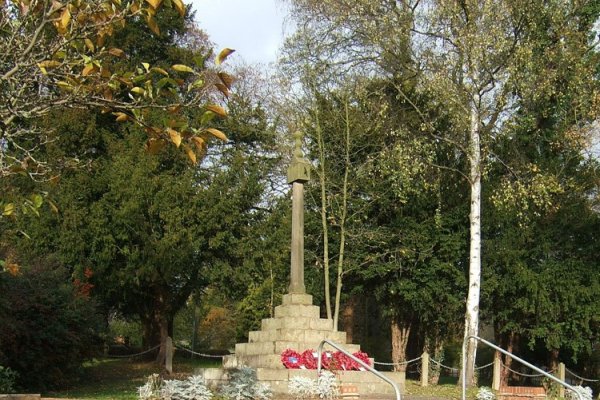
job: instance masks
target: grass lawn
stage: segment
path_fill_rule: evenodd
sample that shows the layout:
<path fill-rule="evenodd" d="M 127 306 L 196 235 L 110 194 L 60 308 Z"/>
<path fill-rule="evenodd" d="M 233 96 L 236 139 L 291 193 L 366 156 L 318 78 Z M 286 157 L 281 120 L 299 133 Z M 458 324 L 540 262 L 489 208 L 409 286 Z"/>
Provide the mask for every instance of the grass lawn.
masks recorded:
<path fill-rule="evenodd" d="M 68 389 L 54 392 L 43 393 L 42 397 L 96 400 L 134 400 L 138 399 L 137 389 L 145 383 L 149 375 L 159 372 L 159 368 L 153 362 L 124 359 L 98 359 L 85 365 L 81 382 Z M 461 398 L 461 388 L 456 383 L 456 378 L 449 380 L 441 380 L 439 385 L 422 387 L 414 380 L 407 380 L 405 394 L 411 396 L 420 396 L 442 398 L 452 400 Z M 192 373 L 196 368 L 221 367 L 220 359 L 197 359 L 175 358 L 173 367 L 175 378 L 182 378 Z M 467 394 L 468 399 L 475 399 L 476 389 L 470 389 Z"/>
<path fill-rule="evenodd" d="M 462 395 L 462 391 L 461 386 L 458 385 L 456 378 L 451 378 L 449 379 L 440 379 L 440 383 L 437 385 L 431 385 L 424 387 L 420 386 L 420 382 L 415 380 L 406 380 L 405 395 L 412 396 L 434 397 L 448 399 L 461 399 Z M 467 391 L 467 399 L 475 399 L 478 388 L 469 388 Z"/>
<path fill-rule="evenodd" d="M 81 399 L 101 399 L 138 400 L 137 389 L 145 383 L 149 375 L 160 372 L 159 368 L 153 362 L 124 359 L 100 359 L 87 363 L 84 367 L 83 375 L 80 383 L 68 389 L 54 392 L 43 393 L 42 397 Z M 176 378 L 193 373 L 196 368 L 217 367 L 221 365 L 220 359 L 197 359 L 175 358 L 173 368 Z"/>

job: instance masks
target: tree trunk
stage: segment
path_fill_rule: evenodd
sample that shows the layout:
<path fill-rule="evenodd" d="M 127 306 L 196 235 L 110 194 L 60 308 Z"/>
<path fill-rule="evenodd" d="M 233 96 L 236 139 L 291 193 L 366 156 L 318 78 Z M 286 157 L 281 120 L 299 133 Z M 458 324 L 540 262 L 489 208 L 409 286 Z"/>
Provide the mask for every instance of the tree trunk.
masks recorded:
<path fill-rule="evenodd" d="M 406 350 L 412 323 L 406 323 L 398 317 L 394 316 L 391 321 L 391 330 L 392 352 L 392 363 L 394 363 L 394 371 L 405 371 L 407 366 L 405 365 L 407 364 L 397 365 L 406 361 Z"/>
<path fill-rule="evenodd" d="M 160 342 L 160 332 L 153 316 L 140 315 L 140 319 L 142 324 L 142 341 L 143 349 L 147 350 L 159 344 Z"/>
<path fill-rule="evenodd" d="M 161 315 L 157 317 L 157 321 L 159 326 L 160 338 L 160 346 L 158 354 L 155 361 L 161 368 L 165 366 L 166 360 L 166 351 L 167 339 L 169 336 L 169 325 L 168 320 L 165 316 Z"/>
<path fill-rule="evenodd" d="M 509 369 L 513 368 L 512 367 L 513 361 L 511 357 L 504 355 L 503 357 L 504 361 L 503 362 L 504 366 L 501 370 L 500 379 L 500 386 L 508 386 L 511 373 Z M 504 346 L 507 351 L 514 354 L 516 349 L 517 341 L 517 335 L 511 331 L 506 337 Z"/>
<path fill-rule="evenodd" d="M 339 253 L 337 271 L 335 303 L 333 322 L 333 330 L 337 332 L 338 328 L 342 285 L 342 280 L 345 252 L 346 228 L 346 222 L 348 210 L 348 179 L 349 171 L 351 167 L 350 162 L 350 119 L 348 105 L 348 101 L 345 101 L 345 156 L 344 173 L 342 193 L 342 214 L 340 218 L 340 238 Z"/>
<path fill-rule="evenodd" d="M 360 341 L 356 340 L 355 333 L 355 327 L 357 315 L 357 298 L 353 296 L 345 302 L 343 310 L 341 314 L 343 329 L 346 333 L 346 339 L 347 343 L 353 343 L 357 342 L 360 343 Z"/>
<path fill-rule="evenodd" d="M 319 177 L 321 200 L 321 221 L 323 233 L 323 241 L 324 293 L 327 319 L 332 319 L 332 313 L 329 276 L 329 246 L 328 233 L 327 210 L 327 201 L 325 171 L 325 153 L 323 136 L 321 130 L 318 110 L 315 110 L 316 126 L 317 140 L 319 155 L 320 172 Z"/>
<path fill-rule="evenodd" d="M 470 146 L 469 160 L 470 164 L 470 172 L 469 176 L 471 193 L 470 212 L 470 242 L 469 283 L 465 319 L 465 337 L 478 335 L 481 268 L 481 158 L 480 135 L 480 123 L 477 108 L 479 96 L 475 96 L 471 107 Z M 477 341 L 469 340 L 467 344 L 465 364 L 466 374 L 466 386 L 476 386 L 476 379 L 474 371 L 477 345 Z"/>
<path fill-rule="evenodd" d="M 432 355 L 434 359 L 440 362 L 443 362 L 443 349 L 444 343 L 443 339 L 436 337 L 434 341 L 433 349 L 429 349 L 427 345 L 426 350 Z M 432 364 L 430 359 L 430 366 L 434 367 L 432 372 L 429 375 L 429 383 L 433 385 L 438 385 L 441 371 L 441 367 L 436 365 Z"/>
<path fill-rule="evenodd" d="M 549 365 L 550 371 L 557 371 L 559 366 L 559 350 L 557 349 L 552 349 L 549 353 Z"/>

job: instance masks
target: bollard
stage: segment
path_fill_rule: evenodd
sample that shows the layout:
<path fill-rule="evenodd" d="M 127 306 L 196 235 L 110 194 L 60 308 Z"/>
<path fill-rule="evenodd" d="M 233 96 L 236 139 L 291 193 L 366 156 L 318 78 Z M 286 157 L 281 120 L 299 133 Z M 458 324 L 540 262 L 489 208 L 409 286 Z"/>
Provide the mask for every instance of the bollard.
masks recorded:
<path fill-rule="evenodd" d="M 173 369 L 172 364 L 173 366 L 173 355 L 174 351 L 173 346 L 173 342 L 171 337 L 167 337 L 166 344 L 166 358 L 165 367 L 168 374 L 172 374 Z"/>
<path fill-rule="evenodd" d="M 557 374 L 557 378 L 564 382 L 566 382 L 565 377 L 566 376 L 565 371 L 565 364 L 561 362 L 558 366 Z M 565 390 L 564 386 L 560 385 L 559 386 L 559 397 L 564 398 L 565 396 Z"/>
<path fill-rule="evenodd" d="M 496 350 L 494 359 L 493 368 L 493 374 L 492 389 L 496 391 L 500 391 L 501 377 L 501 353 Z"/>
<path fill-rule="evenodd" d="M 428 386 L 429 372 L 429 355 L 427 352 L 423 352 L 422 357 L 421 378 L 421 386 L 426 387 L 424 386 Z"/>

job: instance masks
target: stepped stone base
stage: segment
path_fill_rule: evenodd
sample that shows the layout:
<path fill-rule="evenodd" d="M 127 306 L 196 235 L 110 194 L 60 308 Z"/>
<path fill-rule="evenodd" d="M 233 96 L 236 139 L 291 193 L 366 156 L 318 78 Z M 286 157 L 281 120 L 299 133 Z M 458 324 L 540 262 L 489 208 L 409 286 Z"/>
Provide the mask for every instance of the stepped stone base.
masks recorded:
<path fill-rule="evenodd" d="M 351 353 L 359 351 L 361 346 L 354 344 L 347 344 L 346 332 L 333 331 L 333 323 L 332 319 L 320 318 L 320 307 L 312 305 L 312 296 L 307 294 L 288 294 L 283 296 L 283 304 L 275 308 L 274 317 L 262 320 L 260 331 L 249 332 L 249 342 L 235 344 L 235 355 L 223 357 L 223 369 L 202 369 L 196 372 L 203 376 L 208 385 L 215 387 L 228 380 L 227 370 L 245 365 L 256 369 L 258 379 L 270 385 L 274 393 L 288 394 L 288 380 L 297 375 L 317 379 L 317 370 L 286 369 L 281 362 L 281 353 L 288 348 L 300 352 L 310 349 L 316 350 L 321 342 L 325 339 L 332 341 Z M 370 372 L 360 371 L 339 371 L 338 377 L 341 384 L 352 384 L 356 386 L 359 394 L 394 394 L 393 387 Z M 404 386 L 404 372 L 384 373 L 397 383 L 402 391 Z"/>
<path fill-rule="evenodd" d="M 339 380 L 340 385 L 349 384 L 356 386 L 359 395 L 376 394 L 395 394 L 394 390 L 392 386 L 368 371 L 338 371 L 337 375 Z M 290 378 L 297 376 L 305 377 L 313 379 L 317 379 L 317 370 L 285 369 L 256 368 L 259 381 L 269 384 L 273 392 L 277 394 L 288 394 L 288 383 Z M 195 371 L 195 373 L 204 377 L 205 381 L 210 388 L 214 389 L 228 381 L 228 370 L 223 368 L 206 368 Z M 405 376 L 404 372 L 383 372 L 384 375 L 396 383 L 399 387 L 401 392 L 404 393 L 404 388 Z"/>

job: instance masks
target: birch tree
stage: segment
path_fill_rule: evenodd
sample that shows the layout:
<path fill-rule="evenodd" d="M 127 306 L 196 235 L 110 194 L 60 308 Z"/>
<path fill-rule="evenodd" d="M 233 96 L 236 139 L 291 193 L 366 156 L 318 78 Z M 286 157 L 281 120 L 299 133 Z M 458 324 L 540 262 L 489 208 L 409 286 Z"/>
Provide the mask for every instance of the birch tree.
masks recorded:
<path fill-rule="evenodd" d="M 544 39 L 535 34 L 541 27 L 552 34 L 552 43 L 566 44 L 590 34 L 585 26 L 593 13 L 595 3 L 590 1 L 529 2 L 488 0 L 375 1 L 323 0 L 294 0 L 294 15 L 301 20 L 301 27 L 311 26 L 319 40 L 320 47 L 328 51 L 329 61 L 342 74 L 349 70 L 359 69 L 385 77 L 395 77 L 410 71 L 418 80 L 416 93 L 427 96 L 432 100 L 426 107 L 418 106 L 410 94 L 397 87 L 398 95 L 411 102 L 421 117 L 421 131 L 439 143 L 444 142 L 454 147 L 458 156 L 466 160 L 466 168 L 455 171 L 464 176 L 470 190 L 470 234 L 469 279 L 465 318 L 465 336 L 478 335 L 481 276 L 481 212 L 482 184 L 488 162 L 496 157 L 489 151 L 492 143 L 505 132 L 519 110 L 518 91 L 525 91 L 550 93 L 560 82 L 552 79 L 552 53 L 542 51 L 534 53 L 534 49 L 544 46 Z M 467 351 L 467 384 L 474 384 L 475 341 L 470 341 Z M 589 70 L 574 59 L 571 67 L 585 76 L 591 76 Z M 572 54 L 576 57 L 594 50 L 596 43 L 592 42 Z M 435 128 L 441 118 L 448 122 L 447 129 L 441 133 Z M 594 119 L 589 114 L 581 119 Z M 589 10 L 587 15 L 580 10 Z"/>

